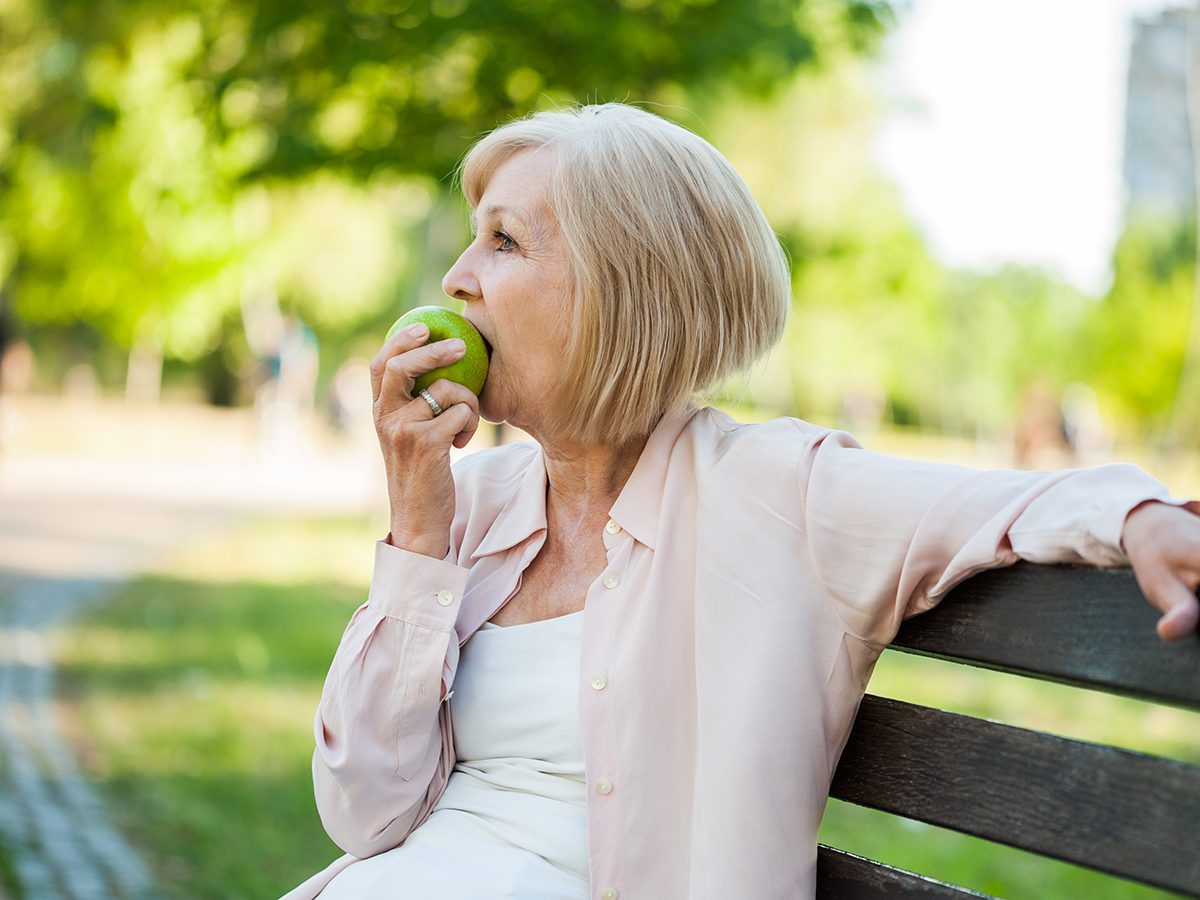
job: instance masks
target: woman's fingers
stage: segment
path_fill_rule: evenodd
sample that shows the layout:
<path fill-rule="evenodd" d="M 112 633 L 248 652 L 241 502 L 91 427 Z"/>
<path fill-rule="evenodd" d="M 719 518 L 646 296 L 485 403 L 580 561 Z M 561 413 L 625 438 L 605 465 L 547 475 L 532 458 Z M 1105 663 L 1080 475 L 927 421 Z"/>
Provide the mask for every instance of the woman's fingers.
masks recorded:
<path fill-rule="evenodd" d="M 458 403 L 446 410 L 439 416 L 428 423 L 426 427 L 431 434 L 436 434 L 439 442 L 443 442 L 447 445 L 464 446 L 478 427 L 478 418 L 466 403 Z"/>
<path fill-rule="evenodd" d="M 1183 638 L 1195 631 L 1200 620 L 1200 602 L 1193 591 L 1189 590 L 1186 585 L 1177 580 L 1172 580 L 1163 591 L 1170 610 L 1158 622 L 1156 628 L 1158 634 L 1165 641 L 1175 641 Z"/>
<path fill-rule="evenodd" d="M 1200 519 L 1192 505 L 1182 510 L 1175 505 L 1152 501 L 1137 506 L 1127 517 L 1123 539 L 1137 581 L 1147 600 L 1164 614 L 1158 622 L 1157 631 L 1162 639 L 1168 641 L 1177 640 L 1193 632 L 1200 620 L 1200 602 L 1195 593 L 1200 581 Z"/>
<path fill-rule="evenodd" d="M 428 337 L 428 327 L 422 324 L 417 324 L 401 330 L 385 343 L 370 365 L 373 400 L 378 402 L 387 365 L 392 358 L 422 345 Z"/>
<path fill-rule="evenodd" d="M 432 419 L 428 426 L 431 432 L 438 435 L 448 443 L 460 448 L 465 447 L 479 426 L 478 397 L 463 385 L 440 378 L 427 389 L 443 410 L 442 414 Z M 425 400 L 419 396 L 411 402 L 421 405 L 416 409 L 428 416 L 433 414 Z"/>
<path fill-rule="evenodd" d="M 384 365 L 379 391 L 375 395 L 375 402 L 384 404 L 384 408 L 395 408 L 406 404 L 413 396 L 412 390 L 417 377 L 440 367 L 455 362 L 465 354 L 465 346 L 461 340 L 451 339 L 421 346 L 388 358 Z"/>
<path fill-rule="evenodd" d="M 1200 619 L 1200 602 L 1194 592 L 1198 579 L 1193 573 L 1181 574 L 1173 567 L 1161 561 L 1148 565 L 1134 566 L 1135 576 L 1147 600 L 1163 613 L 1157 624 L 1157 632 L 1162 639 L 1168 641 L 1178 640 L 1195 630 Z"/>

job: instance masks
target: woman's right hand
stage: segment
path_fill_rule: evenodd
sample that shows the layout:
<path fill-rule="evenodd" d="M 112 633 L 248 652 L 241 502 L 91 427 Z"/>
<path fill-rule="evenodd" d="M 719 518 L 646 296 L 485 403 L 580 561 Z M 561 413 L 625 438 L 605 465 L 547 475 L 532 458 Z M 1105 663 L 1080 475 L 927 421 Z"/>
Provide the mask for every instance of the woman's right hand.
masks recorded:
<path fill-rule="evenodd" d="M 468 388 L 442 378 L 427 388 L 444 411 L 435 418 L 428 402 L 412 393 L 416 377 L 460 359 L 466 351 L 463 342 L 454 338 L 425 345 L 429 335 L 427 326 L 415 325 L 396 333 L 383 347 L 370 366 L 373 395 L 373 415 L 384 461 L 389 495 L 392 545 L 443 560 L 450 547 L 450 531 L 455 509 L 455 491 L 450 465 L 450 447 L 465 447 L 479 425 L 478 399 Z"/>

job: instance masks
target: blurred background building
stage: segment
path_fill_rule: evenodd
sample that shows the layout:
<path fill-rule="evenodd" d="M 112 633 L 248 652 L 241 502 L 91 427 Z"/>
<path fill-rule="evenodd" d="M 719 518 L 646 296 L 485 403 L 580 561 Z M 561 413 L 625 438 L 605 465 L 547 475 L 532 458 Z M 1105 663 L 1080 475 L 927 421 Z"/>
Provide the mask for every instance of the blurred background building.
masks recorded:
<path fill-rule="evenodd" d="M 1194 37 L 1200 26 L 1200 9 L 1178 6 L 1134 21 L 1130 51 L 1123 165 L 1127 215 L 1161 215 L 1182 219 L 1194 214 L 1196 192 L 1193 132 L 1188 111 L 1189 79 L 1200 77 L 1200 46 Z"/>
<path fill-rule="evenodd" d="M 1160 432 L 1163 444 L 1178 453 L 1200 440 L 1200 284 L 1196 281 L 1197 139 L 1200 134 L 1200 5 L 1174 6 L 1135 21 L 1130 54 L 1123 172 L 1125 185 L 1124 231 L 1129 243 L 1142 240 L 1159 272 L 1168 272 L 1177 285 L 1173 293 L 1176 310 L 1165 309 L 1160 328 L 1177 328 L 1174 344 L 1167 352 L 1176 373 L 1165 425 Z M 1191 297 L 1185 308 L 1183 297 L 1189 280 Z"/>

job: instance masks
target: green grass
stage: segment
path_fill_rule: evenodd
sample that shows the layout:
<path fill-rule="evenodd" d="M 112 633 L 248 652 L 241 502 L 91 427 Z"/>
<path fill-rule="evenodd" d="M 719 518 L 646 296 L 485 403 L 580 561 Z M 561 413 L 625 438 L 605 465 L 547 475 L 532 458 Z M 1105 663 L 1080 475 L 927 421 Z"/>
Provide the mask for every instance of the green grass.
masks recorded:
<path fill-rule="evenodd" d="M 366 597 L 378 524 L 345 519 L 261 521 L 219 540 L 195 546 L 127 586 L 65 633 L 60 644 L 65 718 L 80 763 L 110 801 L 118 824 L 146 858 L 170 898 L 268 898 L 290 889 L 341 854 L 320 828 L 311 788 L 312 719 L 327 668 L 350 614 Z M 888 651 L 881 659 L 871 683 L 871 692 L 1069 736 L 1200 762 L 1200 715 L 953 665 Z M 830 800 L 820 835 L 822 842 L 1003 897 L 1147 898 L 1171 895 L 934 828 Z"/>
<path fill-rule="evenodd" d="M 314 805 L 311 782 L 312 721 L 325 673 L 350 614 L 365 599 L 375 533 L 366 522 L 344 521 L 262 523 L 214 544 L 192 548 L 164 570 L 138 579 L 73 627 L 61 640 L 61 682 L 71 741 L 85 769 L 109 800 L 119 827 L 143 853 L 169 898 L 276 898 L 342 854 L 323 832 Z"/>
<path fill-rule="evenodd" d="M 0 844 L 0 896 L 5 896 L 20 900 L 25 895 L 19 882 L 15 868 L 9 855 L 10 851 Z"/>

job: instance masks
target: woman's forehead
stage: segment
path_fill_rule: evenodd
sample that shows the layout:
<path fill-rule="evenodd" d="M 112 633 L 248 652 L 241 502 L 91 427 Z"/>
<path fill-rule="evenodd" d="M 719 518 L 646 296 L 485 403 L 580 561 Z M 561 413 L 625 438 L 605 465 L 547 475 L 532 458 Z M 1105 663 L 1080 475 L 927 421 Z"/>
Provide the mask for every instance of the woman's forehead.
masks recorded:
<path fill-rule="evenodd" d="M 517 152 L 498 166 L 486 184 L 477 208 L 472 211 L 472 220 L 508 216 L 527 221 L 550 214 L 550 183 L 554 168 L 552 154 L 543 150 L 528 149 Z"/>

